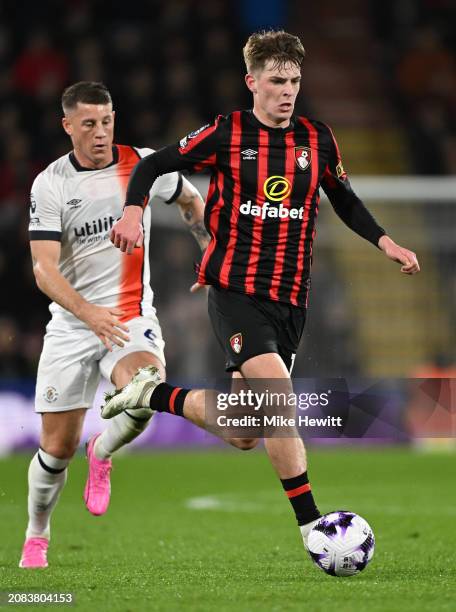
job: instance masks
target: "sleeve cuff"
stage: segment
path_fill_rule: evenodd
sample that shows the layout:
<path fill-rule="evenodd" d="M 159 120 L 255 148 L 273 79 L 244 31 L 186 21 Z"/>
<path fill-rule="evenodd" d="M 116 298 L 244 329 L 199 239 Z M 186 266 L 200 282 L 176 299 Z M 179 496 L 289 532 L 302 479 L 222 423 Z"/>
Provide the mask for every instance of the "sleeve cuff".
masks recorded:
<path fill-rule="evenodd" d="M 386 235 L 386 231 L 383 228 L 379 227 L 377 231 L 373 237 L 372 241 L 374 245 L 375 246 L 380 249 L 378 242 L 382 236 Z"/>
<path fill-rule="evenodd" d="M 29 240 L 51 240 L 60 242 L 61 240 L 62 233 L 58 231 L 36 230 L 30 230 L 29 233 Z"/>
<path fill-rule="evenodd" d="M 178 181 L 175 192 L 173 194 L 171 198 L 165 201 L 165 203 L 169 205 L 170 204 L 174 202 L 180 195 L 182 191 L 183 184 L 183 180 L 182 175 L 179 171 L 178 176 Z"/>

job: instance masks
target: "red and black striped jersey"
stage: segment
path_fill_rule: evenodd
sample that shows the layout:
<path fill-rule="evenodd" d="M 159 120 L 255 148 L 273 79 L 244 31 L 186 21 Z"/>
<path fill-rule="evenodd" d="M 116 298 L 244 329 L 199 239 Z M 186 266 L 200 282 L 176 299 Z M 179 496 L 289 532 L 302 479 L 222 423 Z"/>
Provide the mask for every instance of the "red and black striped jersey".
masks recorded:
<path fill-rule="evenodd" d="M 287 128 L 271 128 L 259 122 L 252 111 L 236 111 L 226 117 L 220 116 L 212 123 L 192 132 L 177 144 L 169 146 L 142 160 L 133 173 L 127 193 L 127 205 L 141 203 L 147 185 L 159 175 L 172 170 L 187 170 L 193 173 L 209 167 L 211 176 L 205 211 L 205 225 L 212 238 L 200 266 L 198 282 L 305 307 L 307 303 L 312 259 L 312 250 L 319 204 L 319 187 L 323 188 L 339 216 L 355 231 L 375 244 L 384 233 L 353 191 L 343 167 L 337 143 L 329 127 L 318 121 L 300 116 L 294 117 Z"/>

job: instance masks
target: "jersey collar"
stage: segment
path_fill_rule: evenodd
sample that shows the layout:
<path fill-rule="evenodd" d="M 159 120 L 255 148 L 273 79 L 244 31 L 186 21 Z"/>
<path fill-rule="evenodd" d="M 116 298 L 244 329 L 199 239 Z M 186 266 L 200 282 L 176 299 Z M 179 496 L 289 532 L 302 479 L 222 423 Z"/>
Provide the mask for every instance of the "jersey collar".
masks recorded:
<path fill-rule="evenodd" d="M 77 172 L 88 171 L 95 171 L 103 169 L 114 165 L 118 163 L 119 159 L 119 152 L 117 146 L 113 145 L 112 149 L 113 157 L 113 161 L 103 168 L 91 168 L 83 167 L 77 160 L 74 154 L 74 151 L 70 152 L 69 157 L 70 161 Z"/>
<path fill-rule="evenodd" d="M 255 115 L 252 109 L 247 110 L 247 116 L 248 116 L 252 124 L 259 128 L 277 134 L 284 133 L 295 130 L 295 115 L 292 115 L 290 119 L 290 123 L 286 128 L 268 126 L 259 121 Z"/>

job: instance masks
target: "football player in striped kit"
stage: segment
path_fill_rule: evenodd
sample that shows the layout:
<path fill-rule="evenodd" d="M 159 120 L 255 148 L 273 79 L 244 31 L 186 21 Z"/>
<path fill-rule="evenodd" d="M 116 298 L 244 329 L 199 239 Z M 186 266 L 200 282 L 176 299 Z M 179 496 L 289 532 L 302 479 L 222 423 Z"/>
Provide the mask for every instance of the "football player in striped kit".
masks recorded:
<path fill-rule="evenodd" d="M 211 181 L 206 201 L 205 220 L 211 239 L 202 261 L 196 286 L 209 285 L 209 313 L 212 325 L 226 357 L 226 370 L 245 380 L 260 395 L 274 381 L 275 391 L 288 395 L 292 392 L 290 373 L 305 324 L 320 187 L 324 190 L 337 214 L 348 227 L 370 242 L 392 260 L 401 264 L 401 272 L 408 275 L 419 273 L 419 264 L 413 252 L 396 244 L 378 224 L 351 188 L 334 135 L 326 124 L 294 113 L 295 102 L 300 88 L 301 68 L 305 53 L 299 38 L 283 31 L 252 33 L 243 49 L 247 70 L 245 82 L 253 97 L 253 109 L 236 111 L 194 131 L 179 142 L 141 160 L 131 175 L 123 217 L 114 226 L 111 233 L 113 243 L 126 253 L 134 253 L 134 246 L 141 237 L 142 208 L 149 189 L 162 174 L 174 170 L 198 171 L 204 168 L 211 169 Z M 145 372 L 107 402 L 103 409 L 104 416 L 109 417 L 137 404 L 183 416 L 206 428 L 205 401 L 210 395 L 201 390 L 180 389 L 159 381 L 159 373 L 149 367 L 149 382 Z M 315 504 L 307 472 L 307 461 L 304 445 L 296 430 L 288 436 L 264 438 L 266 450 L 293 507 L 304 542 L 320 514 Z M 245 438 L 240 447 L 253 448 L 258 440 Z"/>

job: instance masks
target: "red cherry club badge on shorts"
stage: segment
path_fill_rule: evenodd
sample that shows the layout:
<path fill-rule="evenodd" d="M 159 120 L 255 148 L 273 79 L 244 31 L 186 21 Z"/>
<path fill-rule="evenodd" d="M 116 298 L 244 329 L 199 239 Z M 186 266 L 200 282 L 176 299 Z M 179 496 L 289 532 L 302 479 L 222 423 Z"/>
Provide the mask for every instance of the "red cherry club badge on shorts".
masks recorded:
<path fill-rule="evenodd" d="M 237 354 L 239 354 L 242 348 L 242 333 L 235 333 L 230 339 L 230 344 L 233 351 Z"/>

